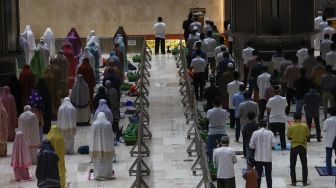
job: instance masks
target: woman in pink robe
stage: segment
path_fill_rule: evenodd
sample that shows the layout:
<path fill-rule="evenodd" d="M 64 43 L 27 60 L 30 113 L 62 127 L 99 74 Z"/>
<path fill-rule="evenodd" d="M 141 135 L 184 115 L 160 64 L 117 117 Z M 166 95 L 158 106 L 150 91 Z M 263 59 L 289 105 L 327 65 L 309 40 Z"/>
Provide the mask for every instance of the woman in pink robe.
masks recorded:
<path fill-rule="evenodd" d="M 7 141 L 8 129 L 7 122 L 8 124 L 7 118 L 8 118 L 6 109 L 5 108 L 3 105 L 2 101 L 0 99 L 0 157 L 3 157 L 7 155 Z"/>
<path fill-rule="evenodd" d="M 70 42 L 69 41 L 65 41 L 62 46 L 62 49 L 64 54 L 68 60 L 69 62 L 68 82 L 68 88 L 71 89 L 72 89 L 73 85 L 75 81 L 76 73 L 76 69 L 78 61 L 77 60 L 75 57 L 74 51 L 72 46 Z"/>
<path fill-rule="evenodd" d="M 14 141 L 15 137 L 15 128 L 17 128 L 18 124 L 18 119 L 17 114 L 16 103 L 14 98 L 10 91 L 10 89 L 8 86 L 4 86 L 2 89 L 2 91 L 0 97 L 7 112 L 8 118 L 8 125 L 7 123 L 8 129 L 8 134 L 7 141 Z"/>
<path fill-rule="evenodd" d="M 25 141 L 23 133 L 19 130 L 16 134 L 13 146 L 12 156 L 11 165 L 13 167 L 14 171 L 15 179 L 16 181 L 27 180 L 31 180 L 31 178 L 28 171 L 29 167 L 32 163 L 30 158 L 28 146 Z"/>

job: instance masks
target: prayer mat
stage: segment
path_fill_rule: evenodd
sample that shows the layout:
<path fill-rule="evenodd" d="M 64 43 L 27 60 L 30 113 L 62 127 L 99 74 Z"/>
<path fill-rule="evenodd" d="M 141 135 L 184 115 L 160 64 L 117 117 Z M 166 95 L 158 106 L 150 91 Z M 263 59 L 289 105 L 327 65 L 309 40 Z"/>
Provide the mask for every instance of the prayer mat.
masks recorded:
<path fill-rule="evenodd" d="M 316 169 L 320 176 L 336 176 L 336 167 L 332 167 L 332 175 L 328 175 L 327 172 L 327 167 L 323 167 L 315 166 Z"/>

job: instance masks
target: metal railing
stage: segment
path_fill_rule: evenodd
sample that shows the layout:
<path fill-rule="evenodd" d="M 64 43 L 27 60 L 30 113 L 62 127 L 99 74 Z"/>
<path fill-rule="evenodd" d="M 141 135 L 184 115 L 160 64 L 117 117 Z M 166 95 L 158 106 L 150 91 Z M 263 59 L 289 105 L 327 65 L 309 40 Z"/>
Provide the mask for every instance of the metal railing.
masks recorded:
<path fill-rule="evenodd" d="M 147 139 L 151 139 L 152 135 L 150 131 L 146 125 L 149 125 L 150 119 L 149 114 L 146 108 L 150 107 L 149 106 L 149 100 L 145 97 L 149 95 L 149 91 L 146 87 L 150 85 L 148 78 L 150 74 L 148 70 L 151 66 L 149 62 L 151 60 L 151 56 L 146 43 L 146 38 L 144 35 L 144 40 L 141 55 L 141 61 L 138 66 L 138 70 L 139 78 L 136 83 L 136 88 L 138 95 L 134 102 L 136 109 L 136 113 L 139 117 L 139 122 L 137 136 L 137 141 L 132 148 L 130 152 L 131 157 L 136 156 L 136 159 L 130 168 L 129 171 L 130 176 L 135 175 L 136 179 L 130 188 L 149 188 L 148 184 L 144 181 L 143 176 L 146 175 L 148 176 L 151 172 L 148 166 L 143 159 L 144 157 L 148 157 L 150 153 L 150 150 L 143 140 Z"/>
<path fill-rule="evenodd" d="M 194 93 L 194 89 L 192 83 L 192 79 L 188 71 L 185 50 L 180 39 L 180 55 L 176 62 L 178 69 L 179 67 L 178 73 L 181 77 L 180 80 L 181 87 L 179 91 L 183 97 L 181 101 L 182 105 L 186 107 L 184 114 L 186 119 L 186 124 L 189 124 L 189 122 L 193 122 L 187 133 L 187 138 L 192 140 L 188 147 L 186 151 L 191 157 L 194 152 L 196 154 L 197 158 L 191 168 L 194 176 L 197 171 L 201 171 L 203 176 L 196 188 L 204 187 L 207 188 L 213 188 L 214 186 L 212 182 L 205 148 L 205 144 L 202 139 L 200 134 L 199 127 L 198 118 L 200 117 L 200 113 L 198 109 L 198 105 Z"/>

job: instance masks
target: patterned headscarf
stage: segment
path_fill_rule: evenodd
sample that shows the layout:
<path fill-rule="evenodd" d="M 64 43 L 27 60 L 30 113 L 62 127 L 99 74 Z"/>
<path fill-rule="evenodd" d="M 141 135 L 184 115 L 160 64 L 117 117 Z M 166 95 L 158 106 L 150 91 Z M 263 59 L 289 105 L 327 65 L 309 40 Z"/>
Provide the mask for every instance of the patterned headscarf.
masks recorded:
<path fill-rule="evenodd" d="M 43 99 L 35 89 L 34 91 L 33 89 L 32 94 L 29 98 L 28 101 L 28 105 L 29 105 L 34 108 L 36 108 L 41 111 L 43 111 L 44 108 L 44 104 Z"/>

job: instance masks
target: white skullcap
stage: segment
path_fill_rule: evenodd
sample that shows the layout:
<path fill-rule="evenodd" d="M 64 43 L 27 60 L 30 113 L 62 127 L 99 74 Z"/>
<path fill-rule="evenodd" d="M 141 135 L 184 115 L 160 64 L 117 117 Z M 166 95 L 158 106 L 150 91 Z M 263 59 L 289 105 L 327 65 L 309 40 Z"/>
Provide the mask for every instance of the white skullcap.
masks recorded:
<path fill-rule="evenodd" d="M 228 63 L 227 66 L 229 68 L 233 68 L 233 66 L 234 68 L 233 63 Z"/>
<path fill-rule="evenodd" d="M 199 30 L 198 29 L 197 25 L 196 27 L 195 25 L 192 29 L 195 31 Z"/>

